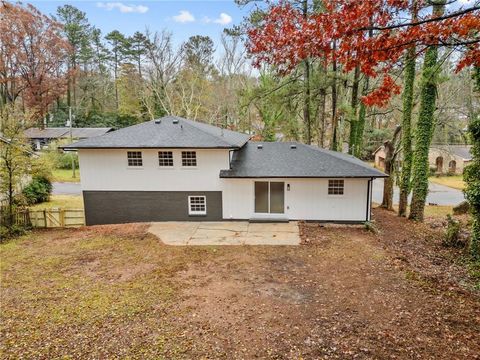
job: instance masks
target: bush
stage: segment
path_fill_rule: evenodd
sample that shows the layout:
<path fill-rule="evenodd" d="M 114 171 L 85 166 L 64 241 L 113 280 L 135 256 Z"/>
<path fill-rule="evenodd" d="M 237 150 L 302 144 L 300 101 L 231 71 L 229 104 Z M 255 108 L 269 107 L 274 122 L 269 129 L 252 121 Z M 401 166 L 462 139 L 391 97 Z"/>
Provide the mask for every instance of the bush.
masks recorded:
<path fill-rule="evenodd" d="M 59 169 L 68 169 L 68 170 L 72 169 L 72 158 L 75 165 L 76 170 L 79 166 L 78 159 L 78 155 L 74 153 L 70 152 L 71 153 L 63 153 L 59 154 L 56 163 L 56 167 Z"/>
<path fill-rule="evenodd" d="M 456 220 L 449 214 L 447 214 L 447 227 L 444 238 L 443 244 L 444 246 L 453 247 L 461 247 L 465 244 L 460 240 L 460 223 Z"/>
<path fill-rule="evenodd" d="M 32 180 L 29 185 L 26 186 L 23 191 L 23 194 L 26 199 L 27 203 L 30 205 L 48 201 L 52 190 L 52 184 L 47 178 L 39 176 L 35 176 Z"/>
<path fill-rule="evenodd" d="M 22 227 L 17 225 L 14 225 L 10 227 L 4 226 L 0 226 L 0 242 L 10 239 L 10 238 L 20 236 L 25 234 L 26 233 L 26 229 Z"/>

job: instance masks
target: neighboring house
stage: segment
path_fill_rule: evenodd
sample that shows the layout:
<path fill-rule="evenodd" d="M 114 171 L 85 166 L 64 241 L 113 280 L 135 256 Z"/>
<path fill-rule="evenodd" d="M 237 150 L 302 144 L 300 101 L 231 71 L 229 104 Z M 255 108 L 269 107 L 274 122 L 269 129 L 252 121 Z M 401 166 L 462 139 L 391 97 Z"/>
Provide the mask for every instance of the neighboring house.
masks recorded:
<path fill-rule="evenodd" d="M 81 182 L 85 208 L 86 221 L 87 225 L 150 221 L 227 220 L 244 219 L 279 221 L 284 220 L 311 220 L 345 222 L 364 222 L 370 220 L 372 179 L 387 176 L 352 156 L 302 144 L 281 142 L 250 142 L 248 135 L 177 117 L 169 116 L 163 118 L 125 128 L 94 138 L 81 141 L 64 147 L 65 150 L 78 150 L 81 170 Z"/>
<path fill-rule="evenodd" d="M 70 137 L 77 140 L 85 139 L 103 135 L 113 130 L 113 128 L 79 128 L 60 127 L 56 128 L 30 128 L 24 131 L 24 135 L 31 143 L 33 149 L 40 150 L 48 145 L 51 141 L 65 139 L 70 139 Z M 72 133 L 70 135 L 70 129 Z"/>
<path fill-rule="evenodd" d="M 444 174 L 448 173 L 453 174 L 462 174 L 465 167 L 472 159 L 471 150 L 472 146 L 466 145 L 432 145 L 429 152 L 429 160 L 430 168 L 435 169 L 436 174 Z"/>
<path fill-rule="evenodd" d="M 470 152 L 472 146 L 468 145 L 432 145 L 429 151 L 429 165 L 431 169 L 434 169 L 437 174 L 462 174 L 465 166 L 473 159 Z M 375 160 L 375 166 L 379 169 L 383 170 L 385 166 L 385 153 L 383 145 L 374 152 Z"/>

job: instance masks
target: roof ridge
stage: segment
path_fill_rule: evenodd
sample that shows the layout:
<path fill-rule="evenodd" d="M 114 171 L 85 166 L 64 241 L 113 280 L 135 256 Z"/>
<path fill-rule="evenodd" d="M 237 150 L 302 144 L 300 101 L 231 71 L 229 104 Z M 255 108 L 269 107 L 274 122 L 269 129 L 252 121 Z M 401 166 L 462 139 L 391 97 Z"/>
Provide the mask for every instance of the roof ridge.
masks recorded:
<path fill-rule="evenodd" d="M 196 129 L 203 132 L 203 133 L 215 138 L 218 140 L 222 141 L 225 145 L 231 146 L 232 144 L 226 141 L 224 137 L 215 135 L 210 132 L 206 131 L 200 127 L 195 125 L 194 123 L 199 123 L 205 125 L 211 126 L 215 128 L 221 129 L 222 128 L 215 127 L 212 125 L 206 124 L 191 120 L 186 119 L 179 117 L 175 117 L 182 121 L 188 126 L 194 127 Z"/>
<path fill-rule="evenodd" d="M 306 146 L 312 149 L 323 153 L 336 158 L 342 161 L 347 162 L 351 164 L 359 167 L 368 169 L 372 169 L 372 167 L 368 165 L 366 165 L 363 161 L 352 155 L 340 152 L 322 148 L 314 145 L 301 144 L 300 142 L 301 145 Z"/>

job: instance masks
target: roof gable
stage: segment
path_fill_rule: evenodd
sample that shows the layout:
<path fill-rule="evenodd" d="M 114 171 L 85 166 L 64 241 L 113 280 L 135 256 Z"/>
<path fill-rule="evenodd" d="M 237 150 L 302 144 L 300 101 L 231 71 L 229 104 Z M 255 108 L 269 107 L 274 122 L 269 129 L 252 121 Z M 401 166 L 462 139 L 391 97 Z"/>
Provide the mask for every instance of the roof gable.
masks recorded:
<path fill-rule="evenodd" d="M 64 147 L 66 149 L 95 148 L 239 148 L 247 142 L 250 136 L 248 135 L 220 128 L 210 125 L 174 116 L 166 116 L 160 119 L 150 121 L 124 128 L 118 130 L 101 136 L 80 141 Z"/>
<path fill-rule="evenodd" d="M 278 177 L 305 178 L 360 177 L 364 178 L 373 177 L 387 177 L 384 173 L 371 167 L 355 157 L 341 153 L 323 149 L 313 146 L 296 143 L 274 142 L 249 142 L 244 147 L 234 153 L 230 170 L 223 170 L 220 176 L 226 178 L 271 178 Z"/>

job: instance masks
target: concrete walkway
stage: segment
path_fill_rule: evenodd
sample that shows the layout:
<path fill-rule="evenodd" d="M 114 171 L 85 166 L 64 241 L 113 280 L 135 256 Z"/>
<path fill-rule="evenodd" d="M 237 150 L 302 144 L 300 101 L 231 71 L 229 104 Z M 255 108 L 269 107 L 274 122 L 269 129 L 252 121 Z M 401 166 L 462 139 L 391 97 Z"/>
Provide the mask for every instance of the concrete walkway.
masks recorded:
<path fill-rule="evenodd" d="M 155 235 L 164 243 L 168 245 L 260 245 L 299 245 L 300 241 L 299 230 L 297 222 L 281 223 L 256 223 L 224 221 L 226 222 L 157 222 L 150 225 L 149 232 Z"/>

